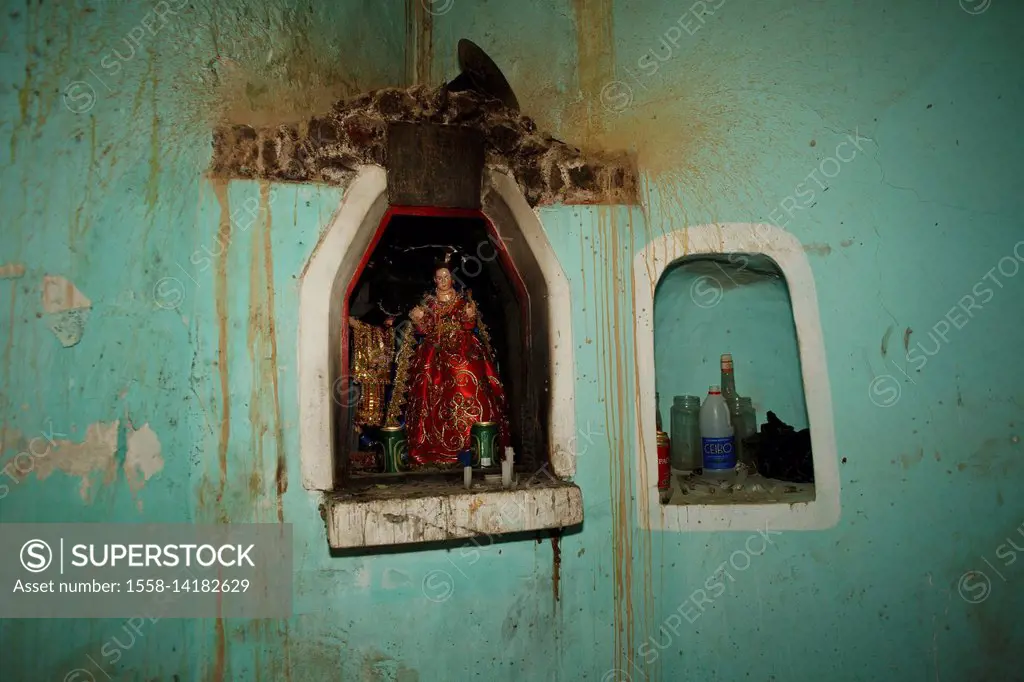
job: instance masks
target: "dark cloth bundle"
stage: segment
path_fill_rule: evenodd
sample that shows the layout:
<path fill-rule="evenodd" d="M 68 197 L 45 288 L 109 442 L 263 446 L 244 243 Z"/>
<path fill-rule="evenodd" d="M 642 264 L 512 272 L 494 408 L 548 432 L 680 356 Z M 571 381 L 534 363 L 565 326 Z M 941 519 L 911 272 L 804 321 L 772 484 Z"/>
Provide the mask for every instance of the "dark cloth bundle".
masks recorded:
<path fill-rule="evenodd" d="M 809 428 L 795 431 L 793 427 L 780 420 L 775 413 L 768 411 L 767 422 L 762 425 L 759 433 L 752 436 L 744 441 L 744 446 L 753 450 L 753 460 L 758 473 L 768 478 L 795 483 L 814 483 L 814 476 L 810 434 Z"/>

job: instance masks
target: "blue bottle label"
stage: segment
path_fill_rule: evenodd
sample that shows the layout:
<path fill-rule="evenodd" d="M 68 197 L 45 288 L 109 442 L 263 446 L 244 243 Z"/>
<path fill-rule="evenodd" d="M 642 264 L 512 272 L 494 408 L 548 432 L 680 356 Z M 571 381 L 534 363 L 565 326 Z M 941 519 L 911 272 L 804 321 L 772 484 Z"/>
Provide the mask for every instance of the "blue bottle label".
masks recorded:
<path fill-rule="evenodd" d="M 713 470 L 726 470 L 736 468 L 736 456 L 733 436 L 716 438 L 702 438 L 703 468 Z"/>

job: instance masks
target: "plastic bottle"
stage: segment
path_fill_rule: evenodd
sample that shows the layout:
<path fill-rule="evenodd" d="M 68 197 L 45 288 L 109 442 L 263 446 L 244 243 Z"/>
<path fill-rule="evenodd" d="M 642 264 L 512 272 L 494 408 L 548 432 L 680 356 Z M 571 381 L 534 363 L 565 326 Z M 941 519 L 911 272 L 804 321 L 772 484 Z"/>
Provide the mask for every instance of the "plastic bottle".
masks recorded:
<path fill-rule="evenodd" d="M 711 386 L 700 411 L 699 419 L 702 447 L 703 475 L 707 477 L 728 477 L 734 472 L 736 464 L 736 453 L 733 427 L 730 420 L 729 409 L 721 394 L 720 386 Z"/>

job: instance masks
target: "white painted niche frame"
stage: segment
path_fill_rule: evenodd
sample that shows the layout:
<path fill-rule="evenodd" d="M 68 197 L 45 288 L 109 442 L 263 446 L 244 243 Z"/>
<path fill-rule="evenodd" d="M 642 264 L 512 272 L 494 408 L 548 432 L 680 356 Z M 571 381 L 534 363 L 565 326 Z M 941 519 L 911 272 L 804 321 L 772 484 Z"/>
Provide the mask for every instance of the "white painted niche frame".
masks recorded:
<path fill-rule="evenodd" d="M 337 487 L 332 416 L 335 393 L 332 386 L 341 326 L 341 299 L 388 207 L 386 173 L 380 166 L 364 165 L 344 192 L 342 204 L 312 254 L 301 277 L 298 335 L 298 360 L 300 415 L 300 452 L 303 486 L 309 490 L 332 491 Z M 489 169 L 485 174 L 482 209 L 502 238 L 523 239 L 540 266 L 548 292 L 548 318 L 551 370 L 548 435 L 551 469 L 556 477 L 566 479 L 573 477 L 576 468 L 574 381 L 571 293 L 568 281 L 539 220 L 512 178 Z"/>
<path fill-rule="evenodd" d="M 639 395 L 636 435 L 637 471 L 637 500 L 647 500 L 647 509 L 638 510 L 642 528 L 668 531 L 775 530 L 810 530 L 831 528 L 840 518 L 840 488 L 830 388 L 816 292 L 811 268 L 802 244 L 795 236 L 774 225 L 747 223 L 705 224 L 678 230 L 653 240 L 635 257 L 633 269 L 637 321 L 635 334 Z M 658 497 L 655 416 L 654 289 L 668 267 L 680 258 L 729 253 L 763 254 L 773 259 L 784 275 L 789 291 L 797 337 L 810 433 L 815 481 L 815 498 L 812 502 L 717 505 L 661 505 Z"/>

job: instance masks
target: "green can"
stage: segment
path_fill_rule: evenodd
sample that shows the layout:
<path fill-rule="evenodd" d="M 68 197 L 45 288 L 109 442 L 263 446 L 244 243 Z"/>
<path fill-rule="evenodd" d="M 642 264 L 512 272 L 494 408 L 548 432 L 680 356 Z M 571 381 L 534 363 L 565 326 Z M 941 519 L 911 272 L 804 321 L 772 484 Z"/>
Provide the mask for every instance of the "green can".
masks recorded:
<path fill-rule="evenodd" d="M 384 473 L 398 473 L 406 468 L 407 458 L 407 440 L 404 427 L 381 427 L 379 431 L 379 442 L 381 446 Z"/>
<path fill-rule="evenodd" d="M 483 467 L 491 467 L 500 459 L 498 455 L 498 430 L 496 422 L 476 422 L 471 428 L 471 446 L 473 453 L 473 460 L 474 466 Z"/>

